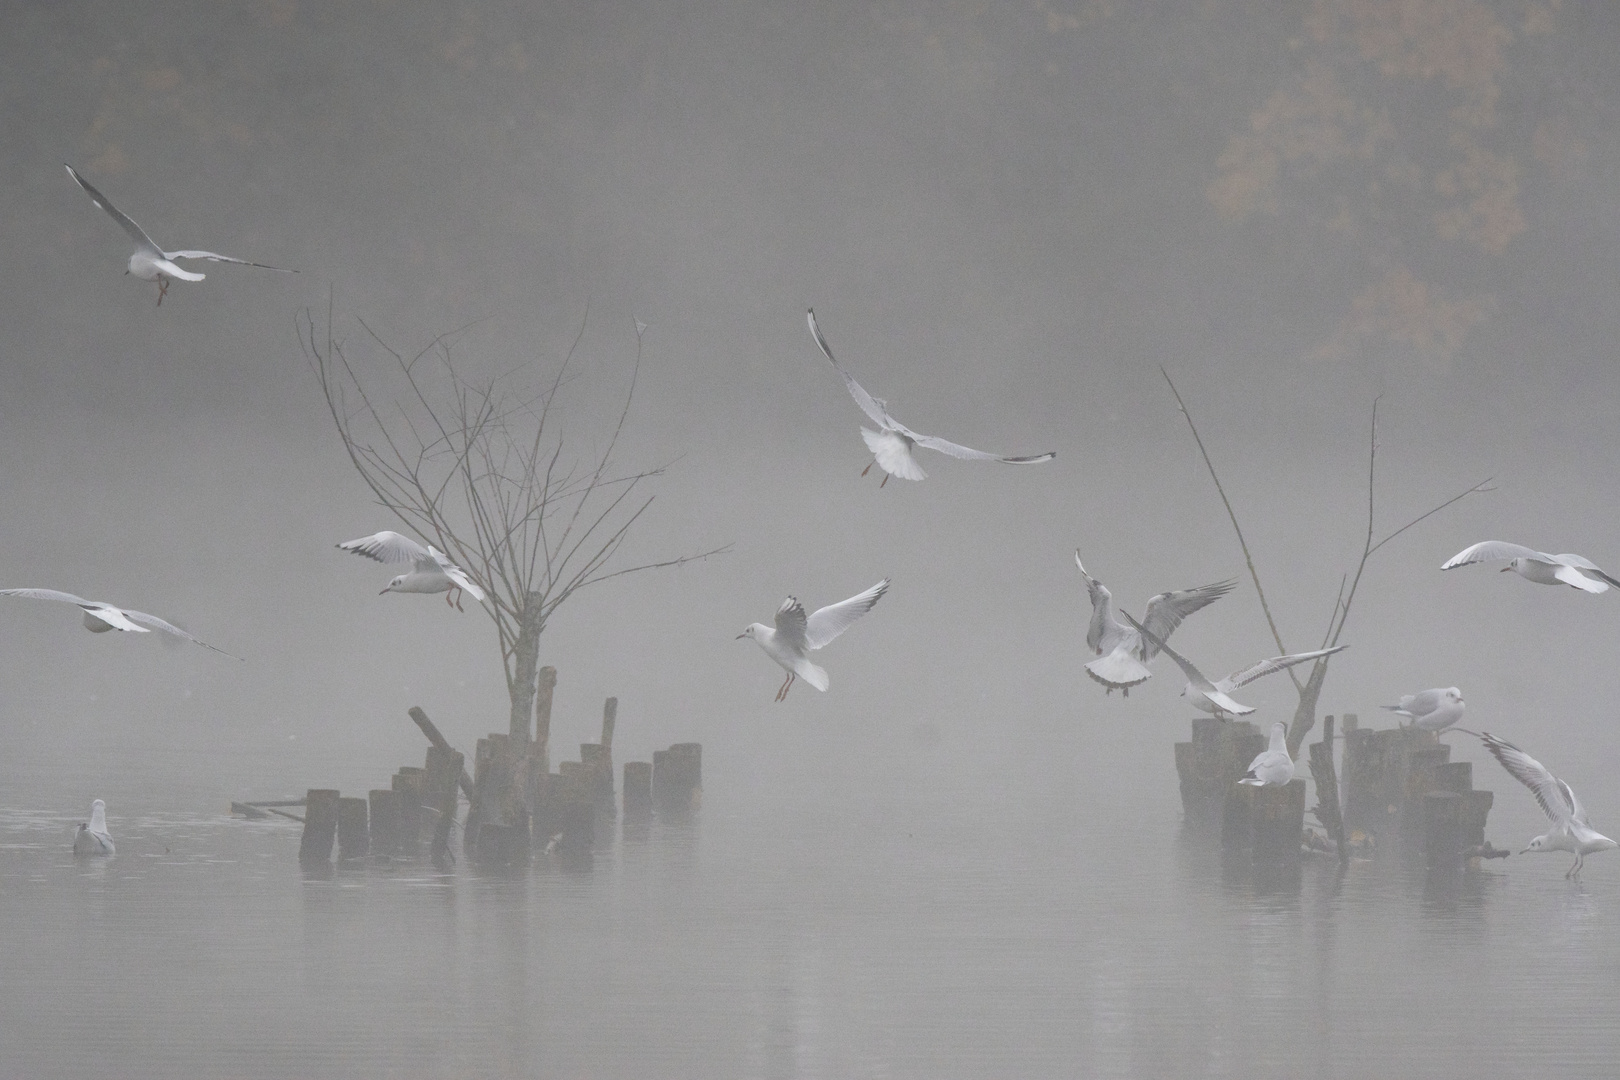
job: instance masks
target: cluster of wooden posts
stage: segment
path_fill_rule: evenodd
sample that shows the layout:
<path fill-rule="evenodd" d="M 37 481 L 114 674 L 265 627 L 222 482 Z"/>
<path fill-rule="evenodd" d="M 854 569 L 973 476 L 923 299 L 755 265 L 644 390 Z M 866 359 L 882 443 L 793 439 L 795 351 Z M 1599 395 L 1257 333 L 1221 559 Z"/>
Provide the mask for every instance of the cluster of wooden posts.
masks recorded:
<path fill-rule="evenodd" d="M 1327 833 L 1320 847 L 1346 862 L 1353 854 L 1371 857 L 1392 854 L 1438 866 L 1461 866 L 1471 859 L 1504 855 L 1485 842 L 1484 829 L 1494 794 L 1472 788 L 1472 764 L 1450 761 L 1451 747 L 1432 734 L 1409 726 L 1380 730 L 1361 729 L 1354 713 L 1343 716 L 1342 770 L 1334 765 L 1334 717 L 1324 718 L 1321 740 L 1306 749 L 1318 800 L 1311 811 Z M 1298 862 L 1310 836 L 1304 828 L 1305 783 L 1301 778 L 1281 787 L 1254 787 L 1236 782 L 1268 741 L 1251 722 L 1195 718 L 1190 741 L 1174 746 L 1185 818 L 1189 830 L 1206 837 L 1218 837 L 1225 853 L 1262 864 Z"/>
<path fill-rule="evenodd" d="M 334 789 L 309 789 L 304 800 L 281 800 L 273 806 L 303 805 L 300 861 L 308 867 L 330 866 L 335 842 L 339 861 L 369 856 L 389 860 L 427 857 L 442 871 L 455 864 L 451 841 L 463 795 L 468 809 L 460 824 L 463 853 L 479 868 L 525 866 L 536 852 L 556 857 L 566 865 L 588 866 L 605 825 L 620 818 L 612 756 L 618 699 L 605 700 L 600 742 L 581 744 L 581 760 L 560 762 L 555 773 L 549 767 L 550 708 L 556 683 L 555 668 L 540 671 L 533 738 L 526 730 L 492 734 L 478 741 L 470 776 L 462 753 L 453 749 L 421 708 L 408 711 L 429 742 L 424 767 L 401 767 L 388 788 L 371 790 L 366 798 L 344 797 Z M 627 837 L 645 836 L 653 821 L 680 823 L 690 821 L 701 803 L 701 745 L 680 743 L 654 753 L 652 762 L 630 761 L 623 765 L 623 825 Z M 266 803 L 233 805 L 233 811 L 263 817 L 262 809 L 297 818 Z"/>

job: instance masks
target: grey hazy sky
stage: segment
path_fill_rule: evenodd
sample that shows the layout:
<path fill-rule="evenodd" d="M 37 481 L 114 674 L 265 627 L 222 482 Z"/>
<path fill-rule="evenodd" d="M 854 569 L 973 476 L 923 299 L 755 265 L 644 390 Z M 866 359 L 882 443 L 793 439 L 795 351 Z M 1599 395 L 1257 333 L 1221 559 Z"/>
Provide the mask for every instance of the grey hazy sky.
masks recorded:
<path fill-rule="evenodd" d="M 53 586 L 171 616 L 250 662 L 83 634 L 66 611 L 17 601 L 0 609 L 0 721 L 16 773 L 72 767 L 76 784 L 118 775 L 121 750 L 162 744 L 176 776 L 206 768 L 229 790 L 368 785 L 420 751 L 403 709 L 421 702 L 461 744 L 506 722 L 492 627 L 430 599 L 376 595 L 388 572 L 332 551 L 332 543 L 391 525 L 348 468 L 297 342 L 294 316 L 336 294 L 337 332 L 359 341 L 359 317 L 403 349 L 478 318 L 457 344 L 473 364 L 552 371 L 588 310 L 574 438 L 588 449 L 634 355 L 633 314 L 651 327 L 627 463 L 674 462 L 636 543 L 647 556 L 736 542 L 730 557 L 580 595 L 553 622 L 542 657 L 560 668 L 558 740 L 588 738 L 602 695 L 617 693 L 628 753 L 698 737 L 724 755 L 765 757 L 785 724 L 881 758 L 931 723 L 967 761 L 1082 724 L 1100 761 L 1139 728 L 1164 755 L 1185 730 L 1169 668 L 1125 703 L 1082 677 L 1084 609 L 1071 548 L 1132 607 L 1154 592 L 1241 574 L 1242 558 L 1157 369 L 1174 374 L 1228 479 L 1291 648 L 1313 645 L 1361 541 L 1368 405 L 1382 394 L 1380 532 L 1490 474 L 1499 488 L 1417 528 L 1380 554 L 1365 583 L 1322 708 L 1361 711 L 1428 685 L 1462 685 L 1479 724 L 1514 732 L 1551 762 L 1620 752 L 1605 706 L 1620 693 L 1618 603 L 1437 565 L 1474 539 L 1507 538 L 1619 565 L 1615 364 L 1620 15 L 1603 5 L 1478 4 L 1502 35 L 1445 50 L 1398 42 L 1383 74 L 1372 25 L 1315 26 L 1310 4 L 937 3 L 329 4 L 266 3 L 12 5 L 0 49 L 0 260 L 0 532 L 8 586 Z M 846 365 L 911 426 L 1003 452 L 1059 451 L 1055 464 L 1022 470 L 931 459 L 925 484 L 862 482 L 858 414 L 804 331 L 810 304 Z M 793 590 L 814 607 L 888 577 L 895 585 L 879 609 L 824 654 L 833 690 L 771 705 L 777 670 L 735 634 Z M 297 278 L 220 265 L 155 308 L 153 287 L 120 275 L 127 243 L 62 172 L 67 160 L 166 245 L 203 247 L 302 270 Z M 1273 650 L 1248 582 L 1177 639 L 1218 672 Z M 1223 215 L 1215 187 L 1243 153 L 1280 162 L 1267 207 Z M 1467 331 L 1440 347 L 1402 330 L 1410 320 Z M 1279 678 L 1255 691 L 1266 720 L 1293 696 Z M 1377 285 L 1420 281 L 1381 307 Z"/>

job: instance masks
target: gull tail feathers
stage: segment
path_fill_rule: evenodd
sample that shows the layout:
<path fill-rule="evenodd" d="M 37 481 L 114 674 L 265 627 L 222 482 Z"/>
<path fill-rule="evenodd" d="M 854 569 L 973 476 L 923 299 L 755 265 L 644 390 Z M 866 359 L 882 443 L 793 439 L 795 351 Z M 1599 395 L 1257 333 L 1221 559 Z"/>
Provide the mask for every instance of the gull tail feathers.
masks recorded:
<path fill-rule="evenodd" d="M 794 663 L 793 670 L 797 676 L 816 689 L 824 692 L 828 689 L 829 681 L 827 672 L 822 668 L 806 659 L 801 658 Z"/>
<path fill-rule="evenodd" d="M 1132 655 L 1129 647 L 1123 646 L 1085 665 L 1086 673 L 1094 680 L 1111 689 L 1126 689 L 1144 682 L 1152 676 L 1150 670 Z"/>

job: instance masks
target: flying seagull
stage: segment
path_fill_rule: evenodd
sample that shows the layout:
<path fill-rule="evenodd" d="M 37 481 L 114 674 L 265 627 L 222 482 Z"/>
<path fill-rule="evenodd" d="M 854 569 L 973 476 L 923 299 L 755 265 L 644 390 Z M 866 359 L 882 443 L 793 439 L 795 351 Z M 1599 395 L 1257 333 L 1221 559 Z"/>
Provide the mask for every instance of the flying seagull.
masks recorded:
<path fill-rule="evenodd" d="M 79 606 L 83 612 L 82 620 L 84 627 L 93 633 L 101 633 L 113 630 L 142 633 L 155 629 L 192 642 L 208 649 L 236 659 L 242 659 L 206 643 L 189 633 L 154 615 L 101 602 L 87 600 L 71 594 L 49 589 L 24 588 L 0 590 L 0 595 L 65 602 Z"/>
<path fill-rule="evenodd" d="M 1620 586 L 1620 579 L 1611 576 L 1583 556 L 1567 553 L 1553 555 L 1537 551 L 1521 545 L 1498 541 L 1484 541 L 1470 546 L 1442 564 L 1442 570 L 1493 560 L 1510 560 L 1501 572 L 1512 571 L 1532 582 L 1549 585 L 1563 583 L 1589 593 L 1603 593 L 1613 586 Z"/>
<path fill-rule="evenodd" d="M 1430 732 L 1439 732 L 1457 723 L 1464 715 L 1465 703 L 1458 687 L 1431 689 L 1415 694 L 1402 696 L 1397 705 L 1382 705 L 1383 709 L 1410 718 L 1417 729 Z"/>
<path fill-rule="evenodd" d="M 1279 656 L 1263 660 L 1211 683 L 1190 661 L 1176 652 L 1122 609 L 1121 613 L 1150 643 L 1155 645 L 1176 662 L 1189 680 L 1182 693 L 1195 708 L 1224 719 L 1224 714 L 1247 715 L 1255 711 L 1253 707 L 1240 704 L 1228 696 L 1231 691 L 1263 677 L 1295 665 L 1339 652 L 1350 647 L 1345 645 L 1302 653 Z"/>
<path fill-rule="evenodd" d="M 1277 721 L 1271 728 L 1268 748 L 1253 759 L 1247 771 L 1238 783 L 1250 786 L 1284 786 L 1292 781 L 1294 774 L 1294 763 L 1288 752 L 1286 744 L 1286 725 Z"/>
<path fill-rule="evenodd" d="M 1584 809 L 1568 784 L 1555 776 L 1542 764 L 1512 744 L 1487 733 L 1479 735 L 1485 746 L 1510 774 L 1530 789 L 1542 809 L 1555 827 L 1547 833 L 1533 838 L 1521 853 L 1563 851 L 1574 854 L 1577 860 L 1564 877 L 1578 879 L 1585 855 L 1617 847 L 1617 842 L 1591 828 Z"/>
<path fill-rule="evenodd" d="M 90 822 L 86 823 L 81 822 L 76 826 L 73 850 L 75 855 L 112 855 L 116 850 L 106 826 L 104 800 L 97 799 L 92 802 Z"/>
<path fill-rule="evenodd" d="M 808 661 L 807 652 L 826 646 L 875 605 L 884 594 L 890 581 L 886 578 L 864 592 L 845 600 L 820 609 L 808 615 L 799 600 L 788 596 L 776 612 L 774 629 L 758 622 L 749 625 L 736 639 L 753 638 L 769 657 L 788 672 L 787 677 L 774 700 L 783 701 L 796 678 L 802 678 L 821 692 L 829 686 L 826 670 Z"/>
<path fill-rule="evenodd" d="M 1110 692 L 1117 687 L 1127 696 L 1130 687 L 1140 684 L 1152 675 L 1146 665 L 1159 650 L 1144 640 L 1141 634 L 1114 615 L 1111 593 L 1102 583 L 1087 572 L 1076 549 L 1075 561 L 1087 585 L 1092 612 L 1086 639 L 1087 644 L 1099 658 L 1085 665 L 1086 673 Z M 1235 580 L 1228 580 L 1196 588 L 1157 594 L 1148 601 L 1144 624 L 1158 639 L 1167 639 L 1186 617 L 1219 599 L 1235 587 Z"/>
<path fill-rule="evenodd" d="M 459 590 L 471 594 L 480 604 L 485 598 L 485 593 L 466 572 L 431 545 L 424 547 L 413 539 L 392 531 L 386 531 L 335 545 L 340 549 L 367 557 L 385 564 L 412 563 L 412 570 L 393 578 L 382 592 L 427 593 L 445 592 L 447 605 L 452 603 L 452 593 Z M 464 611 L 458 594 L 454 600 L 454 607 Z"/>
<path fill-rule="evenodd" d="M 158 305 L 166 295 L 169 278 L 192 282 L 204 280 L 206 275 L 185 270 L 175 263 L 175 259 L 195 259 L 249 266 L 280 272 L 295 273 L 296 271 L 256 263 L 202 250 L 163 251 L 135 222 L 112 205 L 110 201 L 69 165 L 65 166 L 71 177 L 90 197 L 93 203 L 110 215 L 136 243 L 136 250 L 129 258 L 126 272 L 148 281 L 157 280 L 159 287 Z"/>
<path fill-rule="evenodd" d="M 819 348 L 843 379 L 849 392 L 859 407 L 879 428 L 878 432 L 862 427 L 862 435 L 877 464 L 885 473 L 882 487 L 890 476 L 919 481 L 926 478 L 926 474 L 914 459 L 913 450 L 917 445 L 961 459 L 995 461 L 1013 464 L 1034 464 L 1054 459 L 1055 452 L 1026 456 L 1005 456 L 972 449 L 934 436 L 921 435 L 906 427 L 888 413 L 885 401 L 872 396 L 838 365 L 811 309 L 806 313 L 809 328 Z M 862 476 L 871 468 L 869 463 Z"/>

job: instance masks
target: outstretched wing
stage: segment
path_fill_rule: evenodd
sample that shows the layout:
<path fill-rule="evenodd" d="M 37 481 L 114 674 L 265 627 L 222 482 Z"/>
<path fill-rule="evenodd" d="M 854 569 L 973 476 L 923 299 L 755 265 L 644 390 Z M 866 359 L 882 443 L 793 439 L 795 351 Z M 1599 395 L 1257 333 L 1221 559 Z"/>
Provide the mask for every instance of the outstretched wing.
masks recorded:
<path fill-rule="evenodd" d="M 807 310 L 807 319 L 809 328 L 820 350 L 842 377 L 850 394 L 862 411 L 875 423 L 885 428 L 891 426 L 892 421 L 887 415 L 885 403 L 869 394 L 858 382 L 839 365 L 817 323 L 812 309 Z"/>
<path fill-rule="evenodd" d="M 1339 645 L 1331 648 L 1269 658 L 1225 677 L 1216 684 L 1219 689 L 1229 692 L 1265 676 L 1305 662 L 1346 650 L 1349 645 Z"/>
<path fill-rule="evenodd" d="M 938 437 L 921 435 L 906 431 L 917 445 L 938 451 L 960 459 L 997 461 L 1012 464 L 1031 464 L 1044 462 L 1055 458 L 1055 451 L 1029 456 L 1006 456 L 969 448 Z"/>
<path fill-rule="evenodd" d="M 88 194 L 94 204 L 102 209 L 117 222 L 136 243 L 140 247 L 155 255 L 162 257 L 168 257 L 135 222 L 112 205 L 104 196 L 69 165 L 64 166 L 77 184 Z"/>
<path fill-rule="evenodd" d="M 1119 614 L 1123 615 L 1152 646 L 1168 655 L 1181 668 L 1189 682 L 1199 689 L 1211 687 L 1209 680 L 1189 661 L 1171 648 L 1160 638 L 1147 629 L 1126 611 L 1120 609 Z"/>
<path fill-rule="evenodd" d="M 428 549 L 428 553 L 440 570 L 458 586 L 471 595 L 479 602 L 483 602 L 485 595 L 483 591 L 461 567 L 451 561 L 442 553 L 430 545 Z"/>
<path fill-rule="evenodd" d="M 1160 640 L 1168 638 L 1187 616 L 1209 605 L 1236 587 L 1235 578 L 1192 589 L 1180 590 L 1158 594 L 1148 601 L 1143 625 Z M 1144 639 L 1142 660 L 1151 660 L 1156 652 Z"/>
<path fill-rule="evenodd" d="M 386 564 L 414 563 L 423 560 L 433 563 L 437 562 L 430 553 L 429 549 L 412 539 L 396 532 L 386 530 L 372 535 L 336 545 L 340 549 L 364 556 Z"/>
<path fill-rule="evenodd" d="M 83 607 L 94 606 L 92 602 L 71 594 L 55 590 L 31 588 L 0 590 L 0 595 L 15 596 L 25 598 L 60 601 L 77 605 Z"/>
<path fill-rule="evenodd" d="M 1567 825 L 1572 822 L 1585 824 L 1583 812 L 1571 789 L 1538 761 L 1512 744 L 1493 736 L 1487 732 L 1479 736 L 1486 747 L 1506 770 L 1530 790 L 1545 813 L 1554 824 Z"/>
<path fill-rule="evenodd" d="M 124 615 L 133 622 L 188 640 L 203 647 L 234 659 L 242 660 L 242 658 L 206 643 L 188 632 L 154 615 L 129 609 L 121 609 Z"/>
<path fill-rule="evenodd" d="M 801 602 L 796 597 L 788 596 L 777 610 L 774 620 L 776 636 L 785 644 L 802 651 L 805 645 L 807 617 Z"/>
<path fill-rule="evenodd" d="M 806 643 L 811 650 L 824 647 L 870 610 L 884 594 L 890 582 L 886 578 L 862 593 L 832 605 L 818 609 L 806 619 L 804 634 Z M 779 611 L 778 618 L 779 626 L 781 615 Z"/>
<path fill-rule="evenodd" d="M 162 253 L 169 259 L 199 259 L 266 269 L 278 272 L 297 273 L 298 271 L 266 265 L 226 256 L 216 253 L 198 250 L 183 250 Z"/>
<path fill-rule="evenodd" d="M 1494 560 L 1511 560 L 1517 558 L 1530 558 L 1548 562 L 1556 561 L 1552 556 L 1521 545 L 1498 541 L 1484 541 L 1470 546 L 1449 559 L 1440 568 L 1446 570 L 1465 565 Z"/>
<path fill-rule="evenodd" d="M 1589 560 L 1579 555 L 1568 553 L 1562 553 L 1554 556 L 1556 560 L 1568 566 L 1584 572 L 1584 575 L 1589 581 L 1594 578 L 1599 579 L 1611 586 L 1620 587 L 1620 581 L 1608 574 Z"/>

